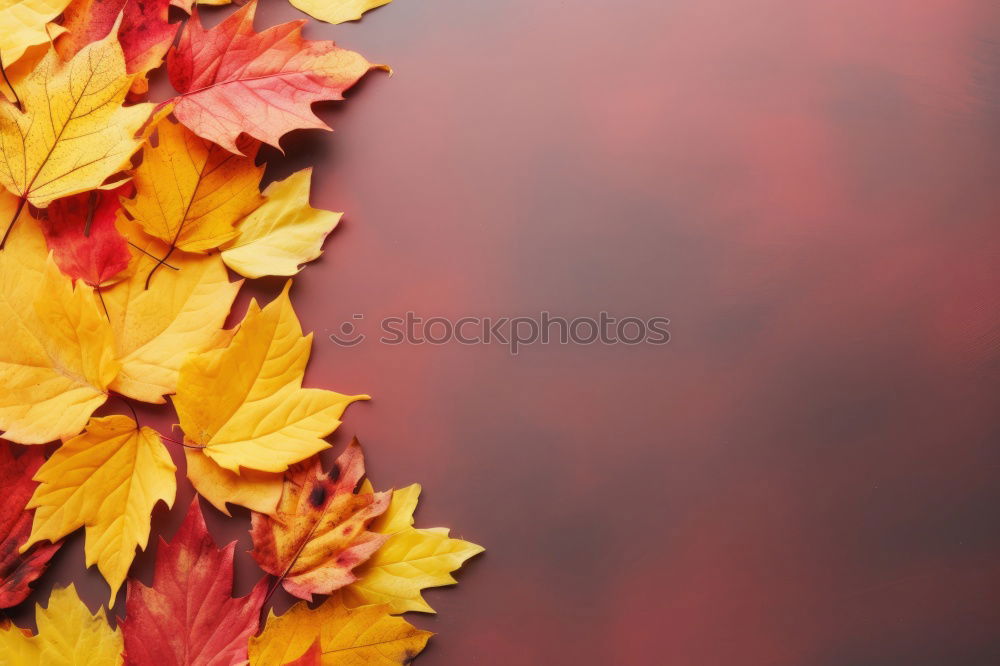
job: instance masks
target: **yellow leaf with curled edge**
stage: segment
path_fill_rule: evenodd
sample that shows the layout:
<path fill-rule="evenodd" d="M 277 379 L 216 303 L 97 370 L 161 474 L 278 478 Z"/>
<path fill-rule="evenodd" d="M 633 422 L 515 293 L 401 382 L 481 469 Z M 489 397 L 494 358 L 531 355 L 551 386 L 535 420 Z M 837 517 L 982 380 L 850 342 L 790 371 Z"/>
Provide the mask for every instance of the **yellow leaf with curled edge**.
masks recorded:
<path fill-rule="evenodd" d="M 23 56 L 13 64 L 9 64 L 4 60 L 4 69 L 6 76 L 6 80 L 0 79 L 0 91 L 7 100 L 13 103 L 19 99 L 15 91 L 19 90 L 24 80 L 35 68 L 52 45 L 47 42 L 43 44 L 33 46 L 26 50 Z"/>
<path fill-rule="evenodd" d="M 60 30 L 58 26 L 49 26 L 49 22 L 61 14 L 70 0 L 3 0 L 0 4 L 0 59 L 5 67 L 16 63 L 29 47 L 46 43 L 59 34 Z"/>
<path fill-rule="evenodd" d="M 292 276 L 300 270 L 300 266 L 320 256 L 324 239 L 338 223 L 343 214 L 312 208 L 309 203 L 312 168 L 307 168 L 293 174 L 284 180 L 270 184 L 264 192 L 265 202 L 240 222 L 238 228 L 239 236 L 222 248 L 222 257 L 228 267 L 245 277 L 254 278 L 265 276 Z"/>
<path fill-rule="evenodd" d="M 389 666 L 407 664 L 423 650 L 433 633 L 417 629 L 401 618 L 392 616 L 387 605 L 368 605 L 352 609 L 345 606 L 339 594 L 335 594 L 314 610 L 304 602 L 299 602 L 279 617 L 270 611 L 261 634 L 250 639 L 249 658 L 250 666 L 269 666 L 288 663 L 302 656 L 318 639 L 322 655 L 321 662 L 324 666 Z"/>
<path fill-rule="evenodd" d="M 109 388 L 129 397 L 150 403 L 165 403 L 164 395 L 176 392 L 180 367 L 189 354 L 202 352 L 218 347 L 221 330 L 242 282 L 230 282 L 224 265 L 217 255 L 206 256 L 183 253 L 175 254 L 170 260 L 168 269 L 160 271 L 150 282 L 149 289 L 145 288 L 146 279 L 156 262 L 169 250 L 167 245 L 144 234 L 133 224 L 121 220 L 119 227 L 134 245 L 129 277 L 102 292 L 115 338 L 115 351 L 122 368 Z"/>
<path fill-rule="evenodd" d="M 121 664 L 124 643 L 120 629 L 112 629 L 107 622 L 103 607 L 93 615 L 79 598 L 74 587 L 71 583 L 68 587 L 52 589 L 46 607 L 36 606 L 35 614 L 38 633 L 33 635 L 27 634 L 13 624 L 0 629 L 0 666 L 111 666 Z"/>
<path fill-rule="evenodd" d="M 434 613 L 433 608 L 423 599 L 421 591 L 426 588 L 453 584 L 457 582 L 451 574 L 470 558 L 484 551 L 482 547 L 467 541 L 451 538 L 446 528 L 413 529 L 413 516 L 421 489 L 418 483 L 394 492 L 389 508 L 369 526 L 371 531 L 393 536 L 365 562 L 354 570 L 358 579 L 343 589 L 344 599 L 351 605 L 386 603 L 394 614 L 412 611 Z M 366 479 L 360 492 L 370 492 L 371 484 Z"/>
<path fill-rule="evenodd" d="M 393 0 L 290 0 L 293 6 L 319 20 L 333 24 L 337 24 L 360 19 L 364 13 L 370 10 L 390 3 Z"/>
<path fill-rule="evenodd" d="M 255 142 L 244 143 L 246 156 L 233 154 L 195 135 L 180 124 L 166 117 L 156 125 L 157 144 L 144 147 L 142 162 L 134 172 L 135 198 L 123 201 L 124 207 L 146 233 L 167 243 L 171 252 L 175 248 L 186 251 L 204 253 L 219 246 L 237 236 L 233 225 L 264 202 L 258 188 L 264 168 L 256 166 L 253 159 L 259 144 Z"/>
<path fill-rule="evenodd" d="M 47 255 L 44 238 L 33 219 L 13 230 L 7 250 L 0 253 L 0 328 L 4 333 L 4 343 L 0 345 L 0 426 L 8 440 L 23 444 L 39 444 L 74 435 L 81 431 L 95 409 L 106 400 L 108 387 L 117 372 L 111 329 L 91 288 L 81 283 L 74 287 L 70 278 L 63 275 Z M 16 205 L 9 194 L 0 193 L 0 214 Z"/>
<path fill-rule="evenodd" d="M 125 167 L 142 142 L 136 135 L 150 116 L 153 104 L 122 107 L 133 78 L 126 74 L 124 56 L 121 48 L 113 35 L 85 47 L 69 61 L 63 62 L 51 48 L 17 89 L 24 111 L 9 103 L 0 103 L 0 186 L 37 207 L 46 207 L 52 200 L 92 189 L 116 187 L 125 177 L 110 183 L 104 182 Z"/>
<path fill-rule="evenodd" d="M 279 296 L 262 310 L 253 300 L 246 315 L 228 347 L 190 356 L 181 367 L 177 390 L 173 402 L 188 445 L 201 447 L 204 453 L 221 467 L 236 473 L 245 468 L 269 472 L 282 472 L 289 466 L 331 446 L 323 439 L 340 425 L 340 418 L 347 406 L 356 400 L 369 399 L 366 395 L 349 396 L 322 389 L 308 389 L 301 386 L 310 351 L 312 335 L 304 336 L 289 299 L 290 280 Z"/>
<path fill-rule="evenodd" d="M 111 588 L 111 605 L 133 561 L 137 546 L 144 550 L 148 544 L 151 512 L 159 500 L 172 507 L 176 490 L 175 467 L 157 432 L 147 427 L 139 428 L 131 418 L 123 414 L 91 419 L 84 433 L 64 442 L 40 468 L 34 478 L 40 482 L 27 507 L 35 509 L 31 535 L 22 550 L 41 540 L 56 541 L 81 527 L 86 527 L 85 555 L 87 567 L 96 564 Z"/>
<path fill-rule="evenodd" d="M 251 469 L 244 469 L 238 474 L 221 467 L 214 462 L 199 449 L 184 448 L 187 465 L 187 475 L 196 491 L 222 513 L 230 515 L 227 504 L 240 505 L 258 513 L 274 515 L 281 497 L 284 477 L 282 473 L 263 472 Z"/>

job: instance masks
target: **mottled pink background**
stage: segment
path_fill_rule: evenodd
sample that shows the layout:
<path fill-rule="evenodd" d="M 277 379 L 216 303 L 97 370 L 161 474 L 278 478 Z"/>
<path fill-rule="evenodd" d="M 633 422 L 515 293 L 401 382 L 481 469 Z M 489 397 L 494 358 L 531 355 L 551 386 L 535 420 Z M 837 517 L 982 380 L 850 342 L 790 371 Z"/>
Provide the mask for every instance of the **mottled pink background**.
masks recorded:
<path fill-rule="evenodd" d="M 990 666 L 1000 663 L 1000 449 L 998 438 L 1000 146 L 1000 3 L 994 0 L 633 0 L 616 2 L 399 0 L 350 26 L 309 25 L 308 37 L 331 38 L 395 68 L 395 76 L 373 75 L 344 104 L 320 106 L 336 133 L 297 133 L 286 140 L 289 159 L 273 161 L 271 177 L 316 164 L 314 204 L 348 212 L 321 259 L 298 277 L 292 296 L 305 327 L 317 332 L 307 384 L 374 395 L 373 402 L 352 407 L 334 444 L 357 434 L 368 449 L 371 475 L 378 487 L 425 484 L 419 525 L 444 525 L 489 549 L 462 572 L 459 587 L 427 594 L 441 615 L 413 620 L 439 633 L 420 664 L 547 664 L 849 666 Z M 426 316 L 558 314 L 668 316 L 673 341 L 665 346 L 536 346 L 512 358 L 502 346 L 336 346 L 325 337 L 358 312 L 364 327 L 410 310 Z M 107 599 L 97 571 L 83 569 L 83 539 L 73 537 L 18 618 L 55 583 L 75 581 L 93 607 Z M 249 549 L 246 512 L 229 521 L 206 509 L 215 536 Z M 185 481 L 172 511 L 156 510 L 153 533 L 172 535 L 192 493 Z M 281 0 L 264 0 L 257 27 L 302 16 Z M 241 554 L 237 589 L 246 592 L 260 572 Z M 153 547 L 137 559 L 139 576 L 150 581 Z M 174 420 L 144 409 L 145 422 L 165 427 Z M 276 280 L 246 291 L 271 297 L 281 284 Z"/>

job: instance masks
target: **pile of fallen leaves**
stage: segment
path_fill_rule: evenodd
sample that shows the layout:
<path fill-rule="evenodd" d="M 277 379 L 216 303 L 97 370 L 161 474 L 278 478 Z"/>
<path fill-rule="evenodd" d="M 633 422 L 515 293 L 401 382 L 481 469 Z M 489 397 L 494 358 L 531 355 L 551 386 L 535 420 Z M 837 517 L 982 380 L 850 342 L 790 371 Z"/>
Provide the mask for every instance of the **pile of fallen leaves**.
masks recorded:
<path fill-rule="evenodd" d="M 36 609 L 37 633 L 0 621 L 0 664 L 405 664 L 423 649 L 430 635 L 398 616 L 408 611 L 433 612 L 421 590 L 455 582 L 450 574 L 482 548 L 450 537 L 447 529 L 413 527 L 420 486 L 377 492 L 366 478 L 362 447 L 354 440 L 327 471 L 318 456 L 348 405 L 366 397 L 301 386 L 312 339 L 303 333 L 289 296 L 291 283 L 266 307 L 252 301 L 241 323 L 226 330 L 225 322 L 242 283 L 229 277 L 291 276 L 316 257 L 341 214 L 311 208 L 309 168 L 260 190 L 263 168 L 255 159 L 262 142 L 275 146 L 289 130 L 326 127 L 311 111 L 312 102 L 336 99 L 377 65 L 331 42 L 302 39 L 302 20 L 254 31 L 254 1 L 234 11 L 213 29 L 204 28 L 191 0 L 171 0 L 185 20 L 169 22 L 170 0 L 6 0 L 0 4 L 0 232 L 0 427 L 7 441 L 0 444 L 0 609 L 22 603 L 67 534 L 84 527 L 86 564 L 96 566 L 110 587 L 111 606 L 126 583 L 125 614 L 112 629 L 102 609 L 93 616 L 71 586 L 56 590 Z M 228 516 L 228 504 L 251 509 L 252 556 L 266 575 L 245 598 L 232 597 L 234 543 L 219 549 L 207 531 L 197 495 L 173 540 L 159 542 L 151 588 L 127 576 L 138 548 L 147 548 L 154 505 L 175 502 L 176 470 L 165 441 L 183 447 L 187 477 L 199 495 Z M 352 20 L 387 0 L 290 0 L 297 8 L 330 23 Z M 180 442 L 138 424 L 129 400 L 163 405 L 170 395 L 184 438 Z M 176 96 L 159 104 L 147 103 L 149 73 L 165 61 Z M 280 588 L 303 600 L 282 615 L 266 614 L 271 595 Z M 131 414 L 93 415 L 111 397 Z"/>

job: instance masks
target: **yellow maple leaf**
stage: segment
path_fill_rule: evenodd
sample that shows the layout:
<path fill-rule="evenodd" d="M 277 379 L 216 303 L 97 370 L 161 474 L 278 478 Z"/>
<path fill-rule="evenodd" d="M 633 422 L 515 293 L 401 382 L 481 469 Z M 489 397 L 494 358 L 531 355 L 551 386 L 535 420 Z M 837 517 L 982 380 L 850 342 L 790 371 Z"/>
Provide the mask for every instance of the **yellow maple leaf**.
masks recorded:
<path fill-rule="evenodd" d="M 364 13 L 370 10 L 390 3 L 393 0 L 289 0 L 293 6 L 319 20 L 333 24 L 337 24 L 360 19 Z"/>
<path fill-rule="evenodd" d="M 0 32 L 0 63 L 7 67 L 18 61 L 27 49 L 32 46 L 47 43 L 60 32 L 59 26 L 50 26 L 49 22 L 56 18 L 69 5 L 69 0 L 4 0 L 0 5 L 0 24 L 3 28 Z"/>
<path fill-rule="evenodd" d="M 165 118 L 156 125 L 157 145 L 144 148 L 142 162 L 134 174 L 136 197 L 122 202 L 125 209 L 148 234 L 169 244 L 171 249 L 202 253 L 218 247 L 236 236 L 234 224 L 264 202 L 258 189 L 263 168 L 256 166 L 253 159 L 258 143 L 246 149 L 247 156 L 233 154 L 197 136 L 178 123 Z"/>
<path fill-rule="evenodd" d="M 230 515 L 227 503 L 240 505 L 258 513 L 271 515 L 275 514 L 282 493 L 284 477 L 282 473 L 263 472 L 251 469 L 242 469 L 239 474 L 223 468 L 214 462 L 199 449 L 186 448 L 187 476 L 198 493 L 225 515 Z"/>
<path fill-rule="evenodd" d="M 0 629 L 0 666 L 108 666 L 121 664 L 124 644 L 120 629 L 113 629 L 108 625 L 103 607 L 93 615 L 79 598 L 74 587 L 71 583 L 68 587 L 52 589 L 46 608 L 37 604 L 35 614 L 38 631 L 36 635 L 27 635 L 14 625 Z"/>
<path fill-rule="evenodd" d="M 290 276 L 296 274 L 302 265 L 320 256 L 324 239 L 338 223 L 343 214 L 312 208 L 309 204 L 309 198 L 312 169 L 306 168 L 293 174 L 284 180 L 270 184 L 264 192 L 265 202 L 240 222 L 238 228 L 239 236 L 223 248 L 222 257 L 228 267 L 245 277 L 254 278 L 265 276 Z"/>
<path fill-rule="evenodd" d="M 352 605 L 386 603 L 394 614 L 412 611 L 434 613 L 433 608 L 423 599 L 421 591 L 426 588 L 454 584 L 458 582 L 450 575 L 467 560 L 484 550 L 481 546 L 463 540 L 451 538 L 446 528 L 413 529 L 413 516 L 421 488 L 417 483 L 403 489 L 394 491 L 389 508 L 369 526 L 370 531 L 392 535 L 390 539 L 364 563 L 353 571 L 358 579 L 342 590 L 345 600 Z M 370 492 L 371 484 L 366 480 L 361 492 Z"/>
<path fill-rule="evenodd" d="M 220 332 L 242 282 L 231 283 L 221 259 L 216 255 L 207 256 L 179 253 L 170 260 L 170 269 L 161 271 L 146 290 L 145 285 L 148 274 L 169 249 L 165 244 L 134 229 L 128 235 L 135 247 L 129 277 L 104 291 L 103 296 L 115 338 L 115 351 L 122 368 L 109 388 L 131 398 L 152 403 L 163 403 L 165 394 L 176 392 L 179 369 L 189 353 L 200 353 L 219 346 Z M 119 226 L 125 231 L 130 226 L 126 223 Z"/>
<path fill-rule="evenodd" d="M 318 640 L 320 644 L 323 664 L 331 666 L 386 666 L 407 664 L 423 650 L 433 633 L 417 629 L 401 618 L 392 616 L 387 605 L 369 605 L 351 609 L 346 607 L 339 595 L 333 595 L 315 609 L 310 609 L 306 603 L 300 601 L 280 617 L 270 611 L 261 635 L 250 638 L 249 657 L 251 666 L 271 666 L 287 663 L 300 657 Z"/>
<path fill-rule="evenodd" d="M 0 328 L 4 333 L 4 343 L 0 345 L 0 426 L 9 440 L 24 444 L 44 443 L 79 433 L 95 409 L 106 400 L 108 386 L 119 370 L 114 355 L 111 329 L 91 289 L 81 282 L 74 287 L 70 278 L 63 275 L 47 255 L 44 238 L 35 223 L 18 226 L 10 236 L 8 249 L 0 254 Z M 17 204 L 10 195 L 0 192 L 0 215 Z"/>
<path fill-rule="evenodd" d="M 304 336 L 288 296 L 290 281 L 279 296 L 262 310 L 253 300 L 245 318 L 228 347 L 190 356 L 181 368 L 177 391 L 173 401 L 188 444 L 203 448 L 204 453 L 221 467 L 238 473 L 241 467 L 270 472 L 281 472 L 291 465 L 331 446 L 322 439 L 339 426 L 339 418 L 348 405 L 357 400 L 369 398 L 365 395 L 349 396 L 326 390 L 301 388 L 302 378 L 309 357 L 312 335 Z"/>
<path fill-rule="evenodd" d="M 65 64 L 51 48 L 18 88 L 24 111 L 11 104 L 0 104 L 0 184 L 10 192 L 38 207 L 46 207 L 52 200 L 92 189 L 118 186 L 123 179 L 108 184 L 104 181 L 124 167 L 141 142 L 135 135 L 150 116 L 152 104 L 122 107 L 133 78 L 126 74 L 123 52 L 114 36 L 116 27 L 111 36 L 89 45 Z"/>
<path fill-rule="evenodd" d="M 85 553 L 87 567 L 96 564 L 110 586 L 112 604 L 134 558 L 136 545 L 144 550 L 148 544 L 151 511 L 157 502 L 162 501 L 171 507 L 176 492 L 175 467 L 158 434 L 148 427 L 139 428 L 131 418 L 120 415 L 92 419 L 83 433 L 65 442 L 39 469 L 34 478 L 40 482 L 27 507 L 35 509 L 31 535 L 21 551 L 42 540 L 57 541 L 80 527 L 86 527 Z"/>

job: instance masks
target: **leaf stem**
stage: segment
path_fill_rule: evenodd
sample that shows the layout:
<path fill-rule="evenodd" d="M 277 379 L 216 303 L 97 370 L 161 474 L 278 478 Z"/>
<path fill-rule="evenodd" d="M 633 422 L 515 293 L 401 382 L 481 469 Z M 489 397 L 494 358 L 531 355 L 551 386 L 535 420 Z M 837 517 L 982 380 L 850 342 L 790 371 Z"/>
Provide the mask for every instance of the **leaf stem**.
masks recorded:
<path fill-rule="evenodd" d="M 97 199 L 97 192 L 92 190 L 89 194 L 88 205 L 88 211 L 83 232 L 84 237 L 89 237 L 96 209 Z"/>
<path fill-rule="evenodd" d="M 106 316 L 107 319 L 110 323 L 110 315 L 104 299 L 100 285 L 95 286 L 95 291 L 98 297 Z"/>
<path fill-rule="evenodd" d="M 199 450 L 204 448 L 203 446 L 199 446 L 191 445 L 185 443 L 181 441 L 176 440 L 161 433 L 157 433 L 161 438 L 167 441 L 186 448 Z"/>
<path fill-rule="evenodd" d="M 267 602 L 291 571 L 306 546 L 312 538 L 316 530 L 332 502 L 332 498 L 328 498 L 319 516 L 313 524 L 308 532 L 300 543 L 295 553 L 287 566 L 280 576 L 277 576 L 275 581 L 267 593 L 262 603 L 261 610 L 261 623 L 263 623 L 265 618 L 265 607 Z"/>
<path fill-rule="evenodd" d="M 166 264 L 166 261 L 171 255 L 176 248 L 175 244 L 171 246 L 164 256 L 160 259 L 158 261 L 150 271 L 145 282 L 145 290 L 149 289 L 150 282 L 153 275 L 160 266 Z M 2 249 L 1 245 L 0 249 Z"/>
<path fill-rule="evenodd" d="M 132 415 L 133 418 L 138 428 L 139 424 L 139 418 L 135 409 L 125 396 L 115 393 L 110 393 L 109 396 L 117 398 L 128 408 Z M 157 431 L 157 435 L 162 439 L 186 448 L 201 449 L 205 447 L 189 445 L 162 434 Z"/>
<path fill-rule="evenodd" d="M 113 397 L 117 398 L 128 408 L 132 415 L 133 418 L 138 428 L 139 424 L 139 419 L 137 413 L 131 403 L 122 395 L 115 393 L 111 393 L 109 397 Z"/>
<path fill-rule="evenodd" d="M 12 219 L 6 229 L 0 242 L 0 250 L 3 250 L 13 227 L 25 205 L 27 200 L 26 196 L 22 196 L 18 201 L 18 203 Z"/>
<path fill-rule="evenodd" d="M 131 241 L 126 241 L 130 246 L 142 253 L 154 259 L 160 259 Z M 175 266 L 165 262 L 163 264 L 165 267 L 176 271 L 181 269 Z"/>
<path fill-rule="evenodd" d="M 0 53 L 0 74 L 2 74 L 3 79 L 7 86 L 11 91 L 15 98 L 16 105 L 18 109 L 23 111 L 23 106 L 19 97 L 16 91 L 8 78 L 2 59 L 2 53 Z"/>

